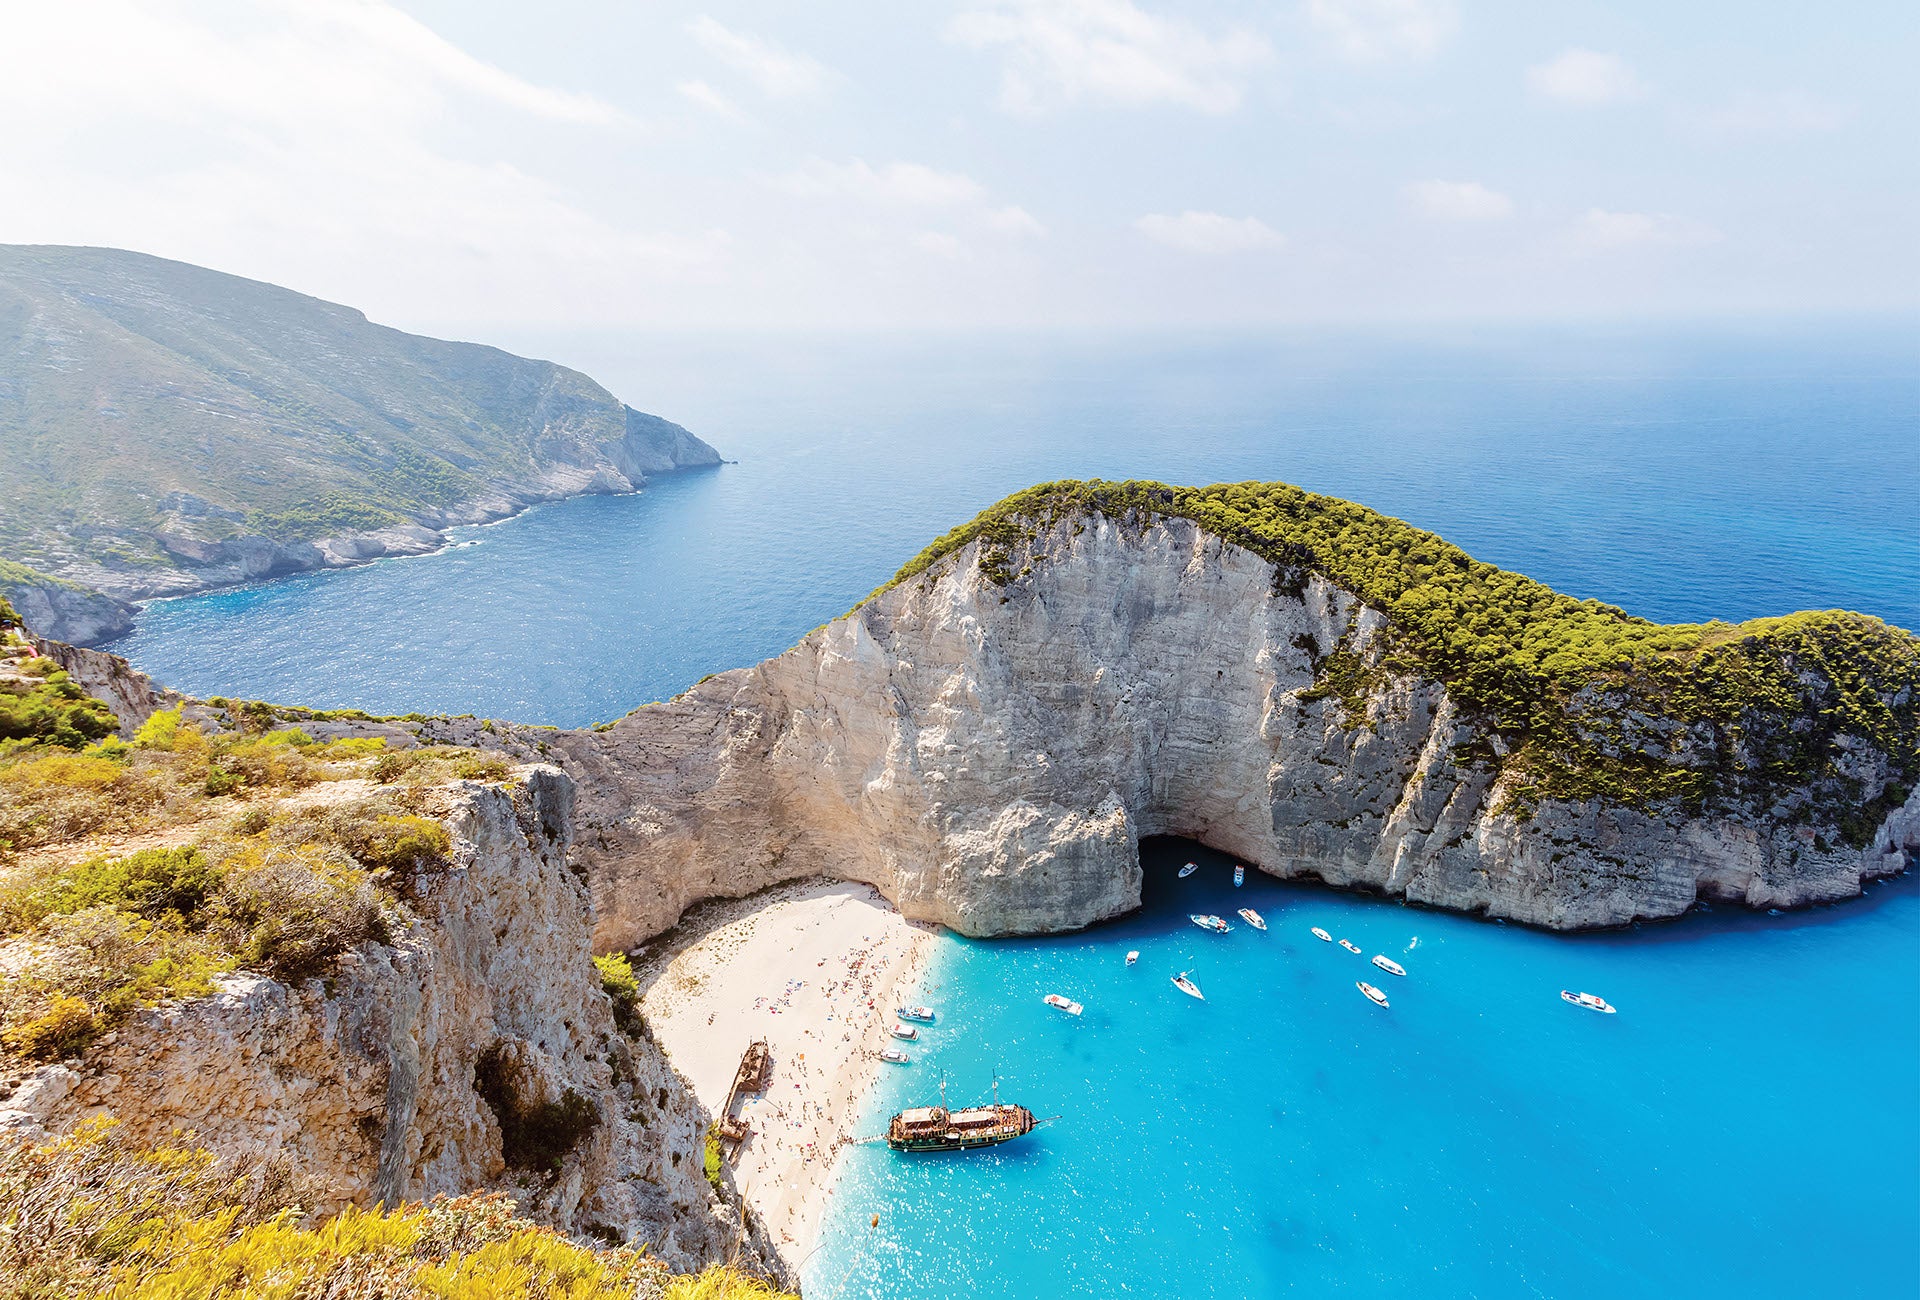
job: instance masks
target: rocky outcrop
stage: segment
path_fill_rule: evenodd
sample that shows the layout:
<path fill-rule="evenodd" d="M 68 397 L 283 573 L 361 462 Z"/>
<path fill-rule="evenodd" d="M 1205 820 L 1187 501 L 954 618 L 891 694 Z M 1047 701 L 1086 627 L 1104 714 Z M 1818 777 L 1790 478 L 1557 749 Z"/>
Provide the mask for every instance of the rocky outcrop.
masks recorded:
<path fill-rule="evenodd" d="M 0 598 L 8 599 L 26 623 L 62 641 L 83 644 L 99 644 L 131 631 L 137 607 L 126 601 L 68 582 L 34 576 L 10 582 L 0 573 Z M 5 566 L 16 571 L 18 566 Z"/>
<path fill-rule="evenodd" d="M 319 1189 L 321 1210 L 498 1187 L 513 1192 L 523 1211 L 570 1232 L 645 1243 L 675 1268 L 694 1268 L 735 1255 L 765 1267 L 776 1258 L 737 1206 L 716 1196 L 703 1175 L 702 1156 L 707 1117 L 654 1044 L 621 1032 L 590 960 L 590 915 L 584 888 L 567 867 L 573 784 L 553 768 L 533 767 L 504 787 L 463 783 L 444 817 L 455 838 L 450 862 L 415 877 L 404 893 L 412 919 L 391 944 L 369 944 L 348 955 L 334 975 L 295 986 L 246 975 L 227 976 L 215 996 L 143 1011 L 78 1061 L 40 1069 L 7 1100 L 0 1125 L 30 1131 L 61 1129 L 92 1113 L 113 1113 L 138 1139 L 161 1140 L 183 1127 L 216 1150 L 284 1152 Z"/>
<path fill-rule="evenodd" d="M 149 676 L 136 670 L 123 657 L 80 647 L 38 635 L 30 637 L 37 653 L 58 663 L 74 683 L 110 707 L 119 723 L 119 735 L 130 738 L 155 712 L 180 705 L 184 698 L 177 693 L 155 685 Z"/>
<path fill-rule="evenodd" d="M 1120 522 L 1101 515 L 1057 521 L 982 565 L 978 541 L 813 633 L 782 657 L 708 679 L 676 700 L 640 709 L 603 732 L 522 732 L 491 743 L 538 747 L 581 785 L 577 857 L 592 885 L 601 947 L 627 947 L 671 925 L 689 903 L 817 873 L 875 884 L 907 915 L 979 936 L 1071 930 L 1128 911 L 1140 900 L 1139 838 L 1188 835 L 1268 871 L 1561 930 L 1677 915 L 1705 896 L 1772 908 L 1848 897 L 1868 878 L 1902 869 L 1920 844 L 1915 804 L 1888 820 L 1866 850 L 1848 849 L 1787 820 L 1655 815 L 1604 802 L 1545 802 L 1529 816 L 1506 810 L 1499 767 L 1476 757 L 1501 743 L 1463 715 L 1436 679 L 1383 673 L 1358 701 L 1321 689 L 1323 660 L 1338 645 L 1364 657 L 1387 618 L 1323 577 L 1293 575 L 1181 518 Z"/>

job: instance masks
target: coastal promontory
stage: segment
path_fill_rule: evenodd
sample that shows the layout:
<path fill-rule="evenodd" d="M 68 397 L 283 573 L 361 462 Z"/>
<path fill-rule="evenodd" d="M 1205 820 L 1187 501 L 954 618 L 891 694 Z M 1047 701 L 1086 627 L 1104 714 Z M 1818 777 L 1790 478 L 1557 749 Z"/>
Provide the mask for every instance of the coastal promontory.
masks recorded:
<path fill-rule="evenodd" d="M 450 526 L 499 519 L 535 503 L 586 494 L 634 491 L 654 473 L 719 464 L 719 453 L 679 425 L 632 409 L 577 370 L 480 345 L 422 337 L 371 322 L 359 311 L 257 281 L 119 249 L 0 245 L 0 589 L 43 635 L 93 645 L 127 630 L 133 602 L 436 548 Z"/>
<path fill-rule="evenodd" d="M 1187 835 L 1266 871 L 1562 930 L 1673 916 L 1708 898 L 1766 908 L 1840 899 L 1907 865 L 1920 837 L 1920 640 L 1871 616 L 1825 610 L 1735 624 L 1659 625 L 1476 561 L 1439 537 L 1355 504 L 1262 482 L 1186 489 L 1148 483 L 1061 482 L 1012 496 L 936 542 L 868 600 L 770 661 L 719 675 L 602 728 L 561 733 L 443 724 L 465 741 L 537 751 L 572 773 L 580 789 L 576 856 L 593 889 L 600 946 L 625 947 L 671 926 L 690 902 L 816 874 L 873 883 L 907 915 L 982 937 L 1083 927 L 1138 905 L 1142 836 Z"/>

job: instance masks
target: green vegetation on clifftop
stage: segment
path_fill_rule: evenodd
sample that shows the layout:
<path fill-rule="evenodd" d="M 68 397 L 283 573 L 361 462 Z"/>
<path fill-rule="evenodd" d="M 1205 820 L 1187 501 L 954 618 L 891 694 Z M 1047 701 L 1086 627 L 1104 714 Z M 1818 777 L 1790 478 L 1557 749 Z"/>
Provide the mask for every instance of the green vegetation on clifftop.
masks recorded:
<path fill-rule="evenodd" d="M 1598 601 L 1573 599 L 1522 575 L 1482 563 L 1437 536 L 1357 504 L 1276 483 L 1221 484 L 1203 488 L 1095 481 L 1046 483 L 1007 498 L 939 539 L 903 567 L 886 587 L 908 581 L 977 539 L 981 573 L 1002 586 L 1019 581 L 1018 555 L 1052 525 L 1096 515 L 1141 528 L 1162 517 L 1181 517 L 1278 565 L 1276 586 L 1297 591 L 1316 573 L 1389 616 L 1389 630 L 1359 654 L 1354 646 L 1312 647 L 1321 681 L 1307 696 L 1340 698 L 1351 712 L 1373 684 L 1400 673 L 1437 678 L 1464 712 L 1507 750 L 1508 806 L 1525 815 L 1542 800 L 1607 800 L 1642 809 L 1746 811 L 1835 830 L 1857 848 L 1920 779 L 1920 639 L 1870 616 L 1842 611 L 1810 611 L 1742 623 L 1659 625 Z M 1496 763 L 1496 748 L 1469 745 L 1461 757 Z"/>

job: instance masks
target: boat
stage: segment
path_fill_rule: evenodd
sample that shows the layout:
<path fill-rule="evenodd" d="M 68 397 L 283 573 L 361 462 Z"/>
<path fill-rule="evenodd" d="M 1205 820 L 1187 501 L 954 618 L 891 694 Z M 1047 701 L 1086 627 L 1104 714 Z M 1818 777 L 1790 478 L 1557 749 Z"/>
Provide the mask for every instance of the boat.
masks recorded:
<path fill-rule="evenodd" d="M 1197 864 L 1193 862 L 1188 862 L 1178 871 L 1178 878 L 1185 878 L 1193 874 L 1197 869 Z"/>
<path fill-rule="evenodd" d="M 1356 986 L 1370 1001 L 1383 1008 L 1387 1008 L 1389 1004 L 1387 997 L 1380 989 L 1364 981 L 1357 981 Z"/>
<path fill-rule="evenodd" d="M 1231 929 L 1230 925 L 1218 916 L 1207 914 L 1192 914 L 1189 919 L 1192 923 L 1201 928 L 1217 933 L 1228 933 Z"/>
<path fill-rule="evenodd" d="M 1616 1014 L 1616 1009 L 1599 996 L 1583 992 L 1575 993 L 1563 989 L 1559 995 L 1568 1003 L 1605 1014 Z"/>
<path fill-rule="evenodd" d="M 900 1019 L 930 1023 L 935 1021 L 935 1013 L 931 1008 L 916 1005 L 896 1008 L 896 1014 Z"/>
<path fill-rule="evenodd" d="M 1139 953 L 1136 949 L 1126 954 L 1125 962 L 1126 966 L 1131 967 L 1135 965 L 1139 958 Z"/>
<path fill-rule="evenodd" d="M 1243 865 L 1236 864 L 1233 876 L 1233 882 L 1236 888 L 1244 886 L 1245 870 Z"/>
<path fill-rule="evenodd" d="M 1359 955 L 1362 951 L 1360 948 L 1347 939 L 1343 938 L 1338 941 L 1340 946 L 1352 953 Z"/>
<path fill-rule="evenodd" d="M 1076 1017 L 1082 1014 L 1083 1008 L 1081 1003 L 1071 1000 L 1061 995 L 1051 993 L 1044 996 L 1043 1000 L 1046 1004 Z"/>
<path fill-rule="evenodd" d="M 955 1111 L 947 1110 L 943 1083 L 940 1105 L 905 1109 L 891 1118 L 885 1140 L 892 1150 L 911 1153 L 961 1151 L 1001 1144 L 1026 1135 L 1050 1119 L 1038 1119 L 1024 1106 L 998 1103 L 996 1082 L 993 1103 Z"/>
<path fill-rule="evenodd" d="M 1183 992 L 1189 996 L 1199 1000 L 1205 1000 L 1205 996 L 1196 983 L 1189 978 L 1187 972 L 1183 971 L 1171 979 L 1173 984 Z"/>
<path fill-rule="evenodd" d="M 1372 964 L 1383 971 L 1396 976 L 1404 977 L 1406 973 L 1405 969 L 1398 963 L 1382 955 L 1375 955 L 1371 960 Z"/>
<path fill-rule="evenodd" d="M 1238 913 L 1248 924 L 1261 931 L 1266 931 L 1268 927 L 1262 916 L 1252 908 L 1239 908 Z"/>
<path fill-rule="evenodd" d="M 1332 942 L 1332 936 L 1325 930 L 1319 927 L 1312 927 L 1311 932 L 1315 937 L 1323 941 Z"/>
<path fill-rule="evenodd" d="M 891 1048 L 881 1049 L 878 1055 L 884 1061 L 896 1064 L 907 1064 L 911 1063 L 911 1057 L 903 1051 Z"/>
<path fill-rule="evenodd" d="M 897 1038 L 907 1040 L 918 1040 L 918 1030 L 912 1026 L 896 1022 L 890 1029 L 890 1033 Z"/>

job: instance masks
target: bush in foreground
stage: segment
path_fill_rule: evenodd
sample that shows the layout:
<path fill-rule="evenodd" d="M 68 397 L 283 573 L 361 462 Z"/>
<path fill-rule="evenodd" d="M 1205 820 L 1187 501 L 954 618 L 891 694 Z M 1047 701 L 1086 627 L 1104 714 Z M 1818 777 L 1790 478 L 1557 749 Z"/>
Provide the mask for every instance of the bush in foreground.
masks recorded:
<path fill-rule="evenodd" d="M 39 1145 L 0 1139 L 0 1300 L 63 1297 L 265 1300 L 269 1297 L 327 1297 L 331 1300 L 420 1300 L 470 1297 L 509 1300 L 782 1300 L 779 1292 L 734 1270 L 715 1267 L 695 1277 L 672 1277 L 661 1263 L 632 1248 L 587 1248 L 518 1216 L 513 1201 L 499 1194 L 479 1194 L 380 1211 L 352 1210 L 318 1221 L 301 1210 L 302 1187 L 283 1160 L 223 1161 L 189 1144 L 147 1149 L 122 1138 L 108 1121 L 93 1121 L 65 1137 Z"/>

